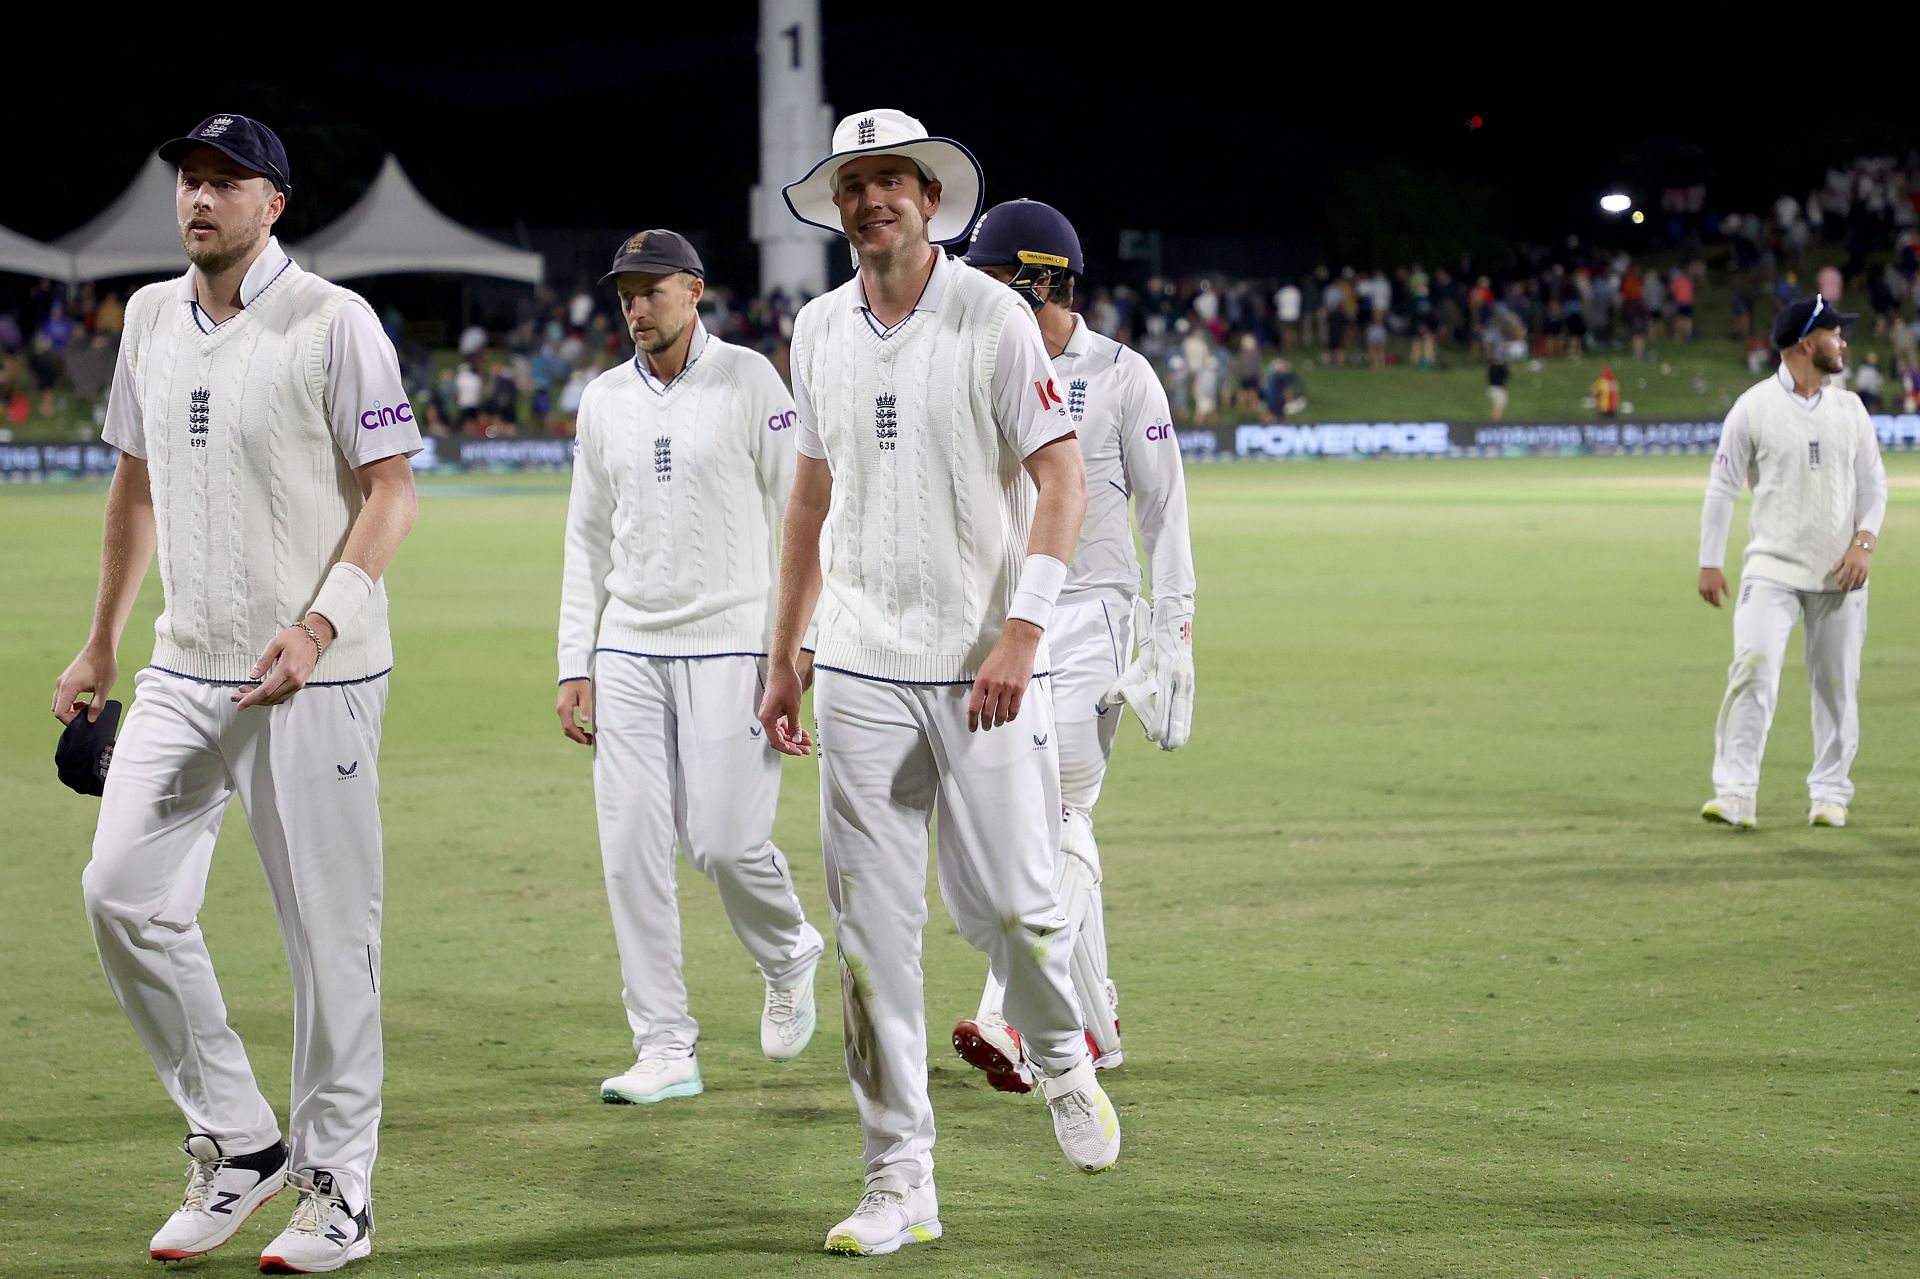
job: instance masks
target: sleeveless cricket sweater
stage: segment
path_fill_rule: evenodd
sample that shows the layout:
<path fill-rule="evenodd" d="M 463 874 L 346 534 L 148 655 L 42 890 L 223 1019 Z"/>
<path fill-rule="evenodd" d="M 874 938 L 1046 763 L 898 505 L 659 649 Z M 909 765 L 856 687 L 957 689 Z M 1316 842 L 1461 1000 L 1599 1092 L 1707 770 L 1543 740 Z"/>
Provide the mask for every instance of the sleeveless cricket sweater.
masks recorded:
<path fill-rule="evenodd" d="M 157 621 L 153 666 L 208 683 L 245 683 L 266 646 L 281 629 L 304 616 L 344 545 L 348 531 L 364 500 L 353 466 L 340 452 L 325 409 L 324 362 L 330 324 L 340 305 L 367 305 L 353 293 L 290 265 L 241 311 L 207 333 L 196 319 L 179 279 L 142 288 L 128 302 L 124 338 L 150 477 L 164 609 Z M 381 675 L 393 665 L 384 583 L 376 581 L 370 599 L 320 659 L 309 683 L 351 683 Z"/>
<path fill-rule="evenodd" d="M 1753 496 L 1749 536 L 1743 559 L 1743 573 L 1772 580 L 1799 590 L 1830 590 L 1827 572 L 1847 551 L 1857 526 L 1855 458 L 1860 445 L 1864 410 L 1855 394 L 1835 387 L 1825 389 L 1811 408 L 1799 403 L 1774 377 L 1749 389 L 1742 397 L 1752 449 Z"/>
<path fill-rule="evenodd" d="M 807 305 L 796 319 L 792 355 L 794 374 L 808 392 L 833 479 L 832 499 L 822 538 L 823 593 L 817 612 L 817 664 L 867 677 L 913 683 L 969 683 L 999 638 L 1024 559 L 1037 495 L 1017 452 L 994 418 L 991 388 L 1001 332 L 1018 297 L 982 273 L 957 269 L 933 313 L 919 312 L 883 337 L 861 305 L 858 278 Z"/>

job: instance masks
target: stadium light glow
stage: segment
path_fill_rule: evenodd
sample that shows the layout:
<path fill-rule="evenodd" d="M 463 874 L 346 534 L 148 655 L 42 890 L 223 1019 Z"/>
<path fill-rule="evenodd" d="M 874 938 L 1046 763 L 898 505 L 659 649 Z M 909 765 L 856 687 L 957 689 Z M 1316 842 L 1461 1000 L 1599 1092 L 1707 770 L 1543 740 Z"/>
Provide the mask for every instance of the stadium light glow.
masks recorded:
<path fill-rule="evenodd" d="M 1645 219 L 1645 214 L 1639 210 L 1635 210 L 1632 214 L 1631 219 L 1634 224 L 1638 225 L 1644 223 Z"/>
<path fill-rule="evenodd" d="M 1615 214 L 1625 212 L 1631 207 L 1632 203 L 1630 196 L 1617 192 L 1604 195 L 1600 201 L 1600 205 L 1604 212 Z"/>

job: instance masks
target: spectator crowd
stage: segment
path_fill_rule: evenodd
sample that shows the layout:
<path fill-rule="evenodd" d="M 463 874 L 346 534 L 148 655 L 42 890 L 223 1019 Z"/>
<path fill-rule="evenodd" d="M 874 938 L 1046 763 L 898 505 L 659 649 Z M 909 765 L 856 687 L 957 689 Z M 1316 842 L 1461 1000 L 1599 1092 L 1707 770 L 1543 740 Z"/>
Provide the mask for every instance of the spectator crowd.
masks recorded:
<path fill-rule="evenodd" d="M 1696 340 L 1701 298 L 1717 291 L 1756 376 L 1775 358 L 1766 343 L 1767 320 L 1778 307 L 1815 289 L 1865 309 L 1889 352 L 1889 369 L 1871 354 L 1850 371 L 1853 386 L 1874 409 L 1920 410 L 1920 156 L 1860 158 L 1803 195 L 1783 194 L 1768 208 L 1718 215 L 1701 187 L 1669 189 L 1650 213 L 1671 252 L 1658 267 L 1618 247 L 1600 248 L 1570 236 L 1556 246 L 1528 249 L 1496 269 L 1467 263 L 1320 267 L 1298 276 L 1268 278 L 1154 277 L 1138 287 L 1091 278 L 1079 293 L 1089 325 L 1143 351 L 1161 372 L 1177 422 L 1200 426 L 1297 416 L 1309 406 L 1306 376 L 1315 366 L 1430 369 L 1485 364 L 1490 415 L 1501 416 L 1512 362 L 1586 358 L 1647 360 L 1652 346 Z M 399 349 L 425 432 L 436 435 L 567 434 L 587 382 L 631 352 L 612 293 L 583 281 L 569 292 L 542 287 L 527 294 L 504 333 L 468 326 L 449 353 L 411 341 L 403 317 L 391 310 L 382 318 Z M 125 310 L 120 292 L 39 281 L 17 311 L 0 310 L 0 408 L 13 426 L 54 414 L 54 389 L 63 387 L 102 416 Z M 767 353 L 784 373 L 793 317 L 804 298 L 745 296 L 713 281 L 701 309 L 712 332 Z M 1588 397 L 1600 413 L 1620 410 L 1618 383 L 1608 368 Z"/>

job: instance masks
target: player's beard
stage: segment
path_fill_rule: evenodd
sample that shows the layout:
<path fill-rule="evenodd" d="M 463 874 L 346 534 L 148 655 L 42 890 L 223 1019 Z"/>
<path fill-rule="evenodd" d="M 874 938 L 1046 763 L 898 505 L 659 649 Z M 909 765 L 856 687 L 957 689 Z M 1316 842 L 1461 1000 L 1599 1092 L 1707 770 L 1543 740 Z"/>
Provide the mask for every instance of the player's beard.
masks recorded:
<path fill-rule="evenodd" d="M 232 228 L 217 228 L 212 239 L 202 242 L 193 239 L 190 219 L 179 227 L 182 243 L 190 262 L 206 276 L 216 276 L 243 261 L 256 245 L 260 223 L 256 221 L 247 226 Z"/>
<path fill-rule="evenodd" d="M 1812 362 L 1817 370 L 1826 375 L 1837 375 L 1845 370 L 1845 355 L 1838 351 L 1823 353 L 1815 351 Z"/>
<path fill-rule="evenodd" d="M 687 322 L 669 332 L 664 328 L 656 325 L 650 340 L 644 341 L 636 335 L 635 344 L 640 351 L 650 356 L 664 353 L 673 347 L 680 339 L 687 327 Z"/>

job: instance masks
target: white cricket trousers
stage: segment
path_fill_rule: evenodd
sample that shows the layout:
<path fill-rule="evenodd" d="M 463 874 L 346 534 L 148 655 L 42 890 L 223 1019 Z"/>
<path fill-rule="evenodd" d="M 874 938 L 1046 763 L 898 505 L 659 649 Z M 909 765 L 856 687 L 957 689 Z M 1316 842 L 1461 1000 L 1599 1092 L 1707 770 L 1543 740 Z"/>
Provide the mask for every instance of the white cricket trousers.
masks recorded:
<path fill-rule="evenodd" d="M 1085 845 L 1092 845 L 1092 811 L 1098 800 L 1125 705 L 1102 709 L 1100 700 L 1121 674 L 1132 652 L 1132 606 L 1096 599 L 1057 607 L 1046 629 L 1052 669 L 1048 681 L 1059 749 L 1060 788 L 1065 818 L 1083 823 Z M 1078 912 L 1070 901 L 1062 905 L 1077 917 L 1075 945 L 1093 964 L 1102 983 L 1107 975 L 1103 901 L 1098 876 L 1102 873 L 1096 846 L 1085 850 L 1095 861 L 1087 909 Z M 990 971 L 978 1014 L 984 1018 L 1004 1018 L 1004 988 Z M 1079 991 L 1083 1005 L 1089 992 Z"/>
<path fill-rule="evenodd" d="M 1033 680 L 1016 720 L 987 732 L 969 732 L 965 718 L 971 685 L 904 685 L 825 670 L 814 685 L 827 889 L 841 961 L 846 1060 L 865 1139 L 866 1184 L 909 1189 L 932 1182 L 934 1121 L 929 1092 L 922 964 L 929 825 L 938 814 L 938 877 L 944 901 L 961 934 L 1005 977 L 1007 1013 L 1026 1039 L 1029 1056 L 1048 1073 L 1072 1068 L 1086 1054 L 1080 1011 L 1068 977 L 1073 933 L 1052 886 L 1060 838 L 1057 746 L 1046 678 Z"/>
<path fill-rule="evenodd" d="M 287 1132 L 294 1169 L 329 1169 L 353 1206 L 367 1205 L 380 1116 L 383 1061 L 379 987 L 382 898 L 382 832 L 378 806 L 378 755 L 389 681 L 307 687 L 283 705 L 235 710 L 232 686 L 206 684 L 146 668 L 135 679 L 136 698 L 121 731 L 110 767 L 90 863 L 83 876 L 84 897 L 105 975 L 191 1130 L 212 1135 L 228 1153 L 246 1153 L 271 1145 L 282 1134 L 228 1015 L 198 920 L 217 834 L 230 800 L 238 796 L 253 835 L 281 930 L 293 987 L 292 1090 Z"/>
<path fill-rule="evenodd" d="M 1867 628 L 1868 587 L 1852 592 L 1804 592 L 1761 578 L 1742 579 L 1733 618 L 1734 652 L 1726 693 L 1715 726 L 1714 793 L 1756 797 L 1765 745 L 1775 710 L 1782 663 L 1795 617 L 1804 617 L 1806 666 L 1810 685 L 1814 756 L 1807 780 L 1810 800 L 1849 803 L 1854 792 L 1849 773 L 1860 743 L 1857 701 L 1861 655 Z"/>
<path fill-rule="evenodd" d="M 604 874 L 620 962 L 624 1004 L 637 1058 L 677 1058 L 693 1054 L 698 1036 L 684 981 L 675 874 L 675 843 L 693 868 L 715 884 L 732 927 L 767 981 L 784 986 L 821 955 L 824 940 L 805 919 L 784 856 L 771 840 L 780 784 L 780 755 L 767 745 L 756 715 L 762 687 L 760 659 L 745 654 L 692 659 L 647 657 L 602 650 L 596 659 L 593 776 Z"/>

